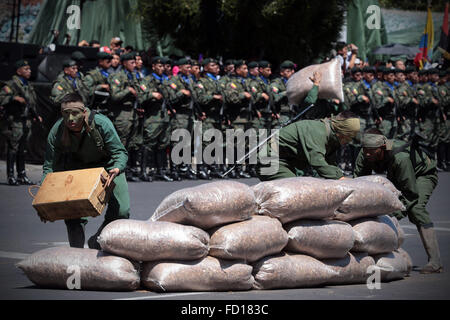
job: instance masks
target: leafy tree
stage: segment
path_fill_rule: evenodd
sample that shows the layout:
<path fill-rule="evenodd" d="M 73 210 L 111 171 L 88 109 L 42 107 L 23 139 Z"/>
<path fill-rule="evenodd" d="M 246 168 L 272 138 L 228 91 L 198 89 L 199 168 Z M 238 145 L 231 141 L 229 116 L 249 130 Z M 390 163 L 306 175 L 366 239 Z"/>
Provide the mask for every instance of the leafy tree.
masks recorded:
<path fill-rule="evenodd" d="M 342 26 L 346 0 L 317 0 L 313 1 L 289 0 L 139 0 L 139 11 L 142 16 L 143 25 L 148 34 L 160 37 L 170 35 L 174 40 L 176 46 L 188 54 L 195 56 L 201 53 L 205 56 L 221 56 L 228 58 L 266 59 L 276 63 L 288 59 L 293 61 L 301 67 L 310 64 L 314 58 L 326 53 L 332 48 L 338 37 Z"/>

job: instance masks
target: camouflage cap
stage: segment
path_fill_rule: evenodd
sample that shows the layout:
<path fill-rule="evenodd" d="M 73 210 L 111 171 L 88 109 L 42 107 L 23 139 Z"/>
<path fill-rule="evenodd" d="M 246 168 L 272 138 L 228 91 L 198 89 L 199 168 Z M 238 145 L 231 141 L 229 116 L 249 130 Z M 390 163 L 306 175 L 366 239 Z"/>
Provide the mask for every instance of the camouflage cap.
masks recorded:
<path fill-rule="evenodd" d="M 95 55 L 98 57 L 96 58 L 100 60 L 103 59 L 112 59 L 112 55 L 108 54 L 110 53 L 104 52 L 99 52 Z"/>
<path fill-rule="evenodd" d="M 375 74 L 376 72 L 376 71 L 375 67 L 367 66 L 365 66 L 362 70 L 363 73 L 370 73 Z"/>
<path fill-rule="evenodd" d="M 246 60 L 240 59 L 241 60 L 236 60 L 234 64 L 236 69 L 237 68 L 238 68 L 244 65 L 248 65 L 247 64 Z"/>
<path fill-rule="evenodd" d="M 351 73 L 355 74 L 354 73 L 362 72 L 362 69 L 358 67 L 354 67 L 352 68 L 351 69 Z"/>
<path fill-rule="evenodd" d="M 190 65 L 191 63 L 190 59 L 184 58 L 182 58 L 178 60 L 177 63 L 178 66 L 185 65 Z"/>
<path fill-rule="evenodd" d="M 231 59 L 227 59 L 224 63 L 224 66 L 233 65 L 235 64 L 235 60 Z"/>
<path fill-rule="evenodd" d="M 270 62 L 263 60 L 259 62 L 259 67 L 264 68 L 271 68 L 272 66 Z"/>
<path fill-rule="evenodd" d="M 428 74 L 439 74 L 439 69 L 435 68 L 432 68 L 428 69 Z"/>
<path fill-rule="evenodd" d="M 210 63 L 213 63 L 217 64 L 218 63 L 217 60 L 216 60 L 213 58 L 205 58 L 204 60 L 203 58 L 202 65 L 205 66 Z"/>
<path fill-rule="evenodd" d="M 417 72 L 417 71 L 416 67 L 412 66 L 407 66 L 405 72 L 408 73 Z"/>
<path fill-rule="evenodd" d="M 258 62 L 254 61 L 248 63 L 248 67 L 249 69 L 258 67 L 259 66 Z"/>
<path fill-rule="evenodd" d="M 151 61 L 152 64 L 163 64 L 164 62 L 163 58 L 159 56 L 156 56 L 152 58 Z"/>
<path fill-rule="evenodd" d="M 121 55 L 120 60 L 123 61 L 134 60 L 136 56 L 134 52 L 129 52 L 131 53 L 128 53 Z"/>
<path fill-rule="evenodd" d="M 295 64 L 291 61 L 290 60 L 286 60 L 282 62 L 280 66 L 280 69 L 293 69 L 295 68 Z"/>
<path fill-rule="evenodd" d="M 16 60 L 15 66 L 15 70 L 17 70 L 22 67 L 26 66 L 30 66 L 29 65 L 28 61 L 21 59 L 17 61 Z"/>
<path fill-rule="evenodd" d="M 63 61 L 63 68 L 75 66 L 77 64 L 75 60 L 69 59 L 67 59 Z"/>

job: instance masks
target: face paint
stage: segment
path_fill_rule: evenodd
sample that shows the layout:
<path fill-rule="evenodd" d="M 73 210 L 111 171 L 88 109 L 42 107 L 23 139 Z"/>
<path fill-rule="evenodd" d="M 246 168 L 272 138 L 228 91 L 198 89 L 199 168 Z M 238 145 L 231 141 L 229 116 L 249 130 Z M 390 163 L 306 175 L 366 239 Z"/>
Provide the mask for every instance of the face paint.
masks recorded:
<path fill-rule="evenodd" d="M 85 111 L 78 109 L 67 108 L 62 111 L 62 115 L 64 120 L 64 122 L 67 128 L 72 131 L 77 132 L 81 131 L 82 128 L 84 123 Z"/>

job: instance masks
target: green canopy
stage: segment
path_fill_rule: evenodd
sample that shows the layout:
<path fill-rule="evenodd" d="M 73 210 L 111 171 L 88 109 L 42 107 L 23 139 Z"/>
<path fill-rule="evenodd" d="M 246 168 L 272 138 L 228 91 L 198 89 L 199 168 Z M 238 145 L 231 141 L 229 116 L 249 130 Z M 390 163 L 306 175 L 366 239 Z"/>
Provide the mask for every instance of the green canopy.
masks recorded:
<path fill-rule="evenodd" d="M 53 38 L 50 30 L 57 29 L 60 33 L 58 40 L 58 44 L 62 44 L 66 33 L 71 34 L 71 40 L 69 45 L 78 45 L 77 40 L 82 41 L 98 40 L 103 45 L 109 46 L 110 42 L 113 37 L 119 37 L 124 41 L 124 45 L 130 45 L 137 49 L 146 49 L 150 44 L 145 41 L 141 28 L 140 17 L 134 15 L 138 0 L 46 0 L 42 6 L 29 38 L 29 43 L 39 44 L 43 46 L 50 44 Z M 79 30 L 74 27 L 71 31 L 68 27 L 68 21 L 73 23 L 77 11 L 71 11 L 67 12 L 70 6 L 78 6 L 81 10 L 81 22 Z"/>
<path fill-rule="evenodd" d="M 387 35 L 381 10 L 378 0 L 350 0 L 348 4 L 347 21 L 347 42 L 355 44 L 359 48 L 358 56 L 365 60 L 367 58 L 372 59 L 381 57 L 375 57 L 369 53 L 375 48 L 382 45 L 387 44 Z"/>

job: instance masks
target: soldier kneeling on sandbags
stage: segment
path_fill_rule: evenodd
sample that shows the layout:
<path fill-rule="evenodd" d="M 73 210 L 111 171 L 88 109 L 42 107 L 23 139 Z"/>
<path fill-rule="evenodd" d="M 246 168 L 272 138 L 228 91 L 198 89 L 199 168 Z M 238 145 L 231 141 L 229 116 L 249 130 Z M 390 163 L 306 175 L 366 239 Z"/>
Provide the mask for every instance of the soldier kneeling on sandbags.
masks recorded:
<path fill-rule="evenodd" d="M 393 215 L 399 220 L 407 215 L 410 221 L 416 225 L 426 252 L 428 256 L 428 263 L 419 272 L 424 273 L 440 273 L 443 269 L 440 258 L 440 253 L 437 239 L 429 213 L 426 208 L 429 199 L 438 182 L 436 161 L 431 158 L 419 147 L 417 137 L 409 143 L 398 140 L 388 140 L 377 128 L 372 128 L 364 132 L 362 140 L 362 148 L 356 160 L 355 176 L 371 175 L 373 169 L 377 173 L 387 172 L 387 177 L 402 194 L 400 198 L 406 208 L 406 212 L 397 212 Z"/>
<path fill-rule="evenodd" d="M 115 185 L 109 201 L 104 221 L 97 232 L 87 241 L 90 249 L 101 249 L 96 238 L 108 223 L 118 219 L 129 219 L 130 201 L 127 182 L 124 173 L 128 158 L 128 154 L 111 122 L 105 115 L 97 114 L 85 107 L 80 95 L 76 93 L 70 93 L 63 98 L 61 104 L 62 119 L 58 120 L 49 133 L 47 141 L 42 181 L 48 173 L 62 171 L 104 167 L 109 173 Z M 84 229 L 87 222 L 87 218 L 64 220 L 67 227 L 69 242 L 71 247 L 83 248 L 85 241 Z"/>

